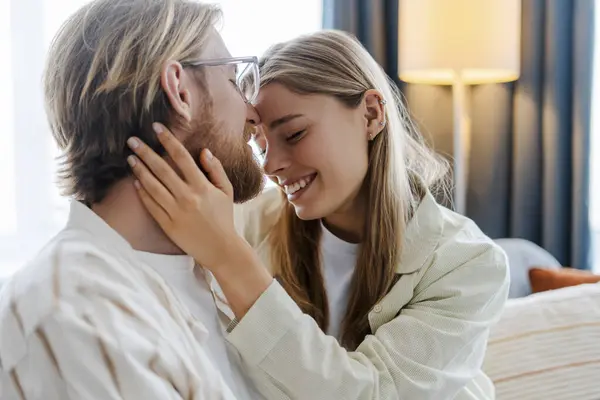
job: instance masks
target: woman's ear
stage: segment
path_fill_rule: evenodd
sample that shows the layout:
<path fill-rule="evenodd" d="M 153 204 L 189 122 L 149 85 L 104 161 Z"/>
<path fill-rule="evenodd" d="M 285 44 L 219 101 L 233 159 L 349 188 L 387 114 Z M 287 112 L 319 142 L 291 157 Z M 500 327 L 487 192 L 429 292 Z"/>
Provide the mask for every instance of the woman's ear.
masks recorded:
<path fill-rule="evenodd" d="M 387 122 L 385 111 L 386 101 L 380 92 L 374 89 L 370 89 L 365 92 L 363 99 L 365 110 L 365 116 L 368 140 L 372 140 L 384 129 Z"/>
<path fill-rule="evenodd" d="M 190 84 L 190 80 L 186 78 L 186 72 L 183 67 L 179 62 L 170 60 L 163 65 L 161 72 L 161 85 L 174 111 L 178 114 L 186 121 L 190 122 L 192 118 L 192 113 L 190 89 L 188 86 Z"/>

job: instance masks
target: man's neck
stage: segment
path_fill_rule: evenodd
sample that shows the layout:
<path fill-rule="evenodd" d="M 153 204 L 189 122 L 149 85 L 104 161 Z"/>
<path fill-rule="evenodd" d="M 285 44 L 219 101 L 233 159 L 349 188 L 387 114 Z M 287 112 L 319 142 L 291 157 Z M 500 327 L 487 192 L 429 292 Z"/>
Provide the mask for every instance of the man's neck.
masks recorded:
<path fill-rule="evenodd" d="M 182 250 L 170 240 L 145 208 L 138 195 L 130 177 L 115 184 L 101 202 L 92 205 L 91 209 L 111 227 L 127 240 L 135 250 L 160 254 L 182 254 Z"/>

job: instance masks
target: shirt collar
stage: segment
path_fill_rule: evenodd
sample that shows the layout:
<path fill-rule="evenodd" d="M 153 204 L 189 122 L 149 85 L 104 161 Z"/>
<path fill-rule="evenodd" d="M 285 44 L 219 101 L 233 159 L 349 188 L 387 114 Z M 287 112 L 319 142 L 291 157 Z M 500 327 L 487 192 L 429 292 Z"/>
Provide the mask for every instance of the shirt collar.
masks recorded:
<path fill-rule="evenodd" d="M 151 267 L 162 275 L 167 276 L 175 274 L 189 274 L 194 271 L 195 263 L 194 259 L 187 255 L 182 255 L 162 254 L 139 251 L 135 251 L 136 257 Z"/>
<path fill-rule="evenodd" d="M 111 251 L 131 253 L 133 249 L 127 240 L 111 227 L 101 218 L 97 214 L 84 204 L 76 200 L 72 200 L 70 206 L 70 211 L 67 223 L 67 228 L 71 228 L 88 232 L 94 237 L 99 239 L 110 247 Z"/>
<path fill-rule="evenodd" d="M 186 271 L 191 271 L 194 267 L 194 261 L 192 257 L 185 255 L 169 255 L 150 253 L 140 251 L 133 249 L 129 242 L 86 205 L 78 201 L 71 201 L 70 210 L 67 227 L 88 232 L 95 238 L 99 239 L 107 248 L 111 253 L 117 252 L 122 255 L 126 254 L 132 257 L 137 261 L 147 264 L 158 270 L 163 264 L 174 272 L 179 270 Z"/>
<path fill-rule="evenodd" d="M 401 274 L 405 274 L 414 272 L 422 267 L 438 245 L 443 231 L 443 217 L 441 207 L 436 201 L 430 191 L 425 190 L 425 194 L 406 227 L 400 261 L 396 269 L 396 273 Z"/>

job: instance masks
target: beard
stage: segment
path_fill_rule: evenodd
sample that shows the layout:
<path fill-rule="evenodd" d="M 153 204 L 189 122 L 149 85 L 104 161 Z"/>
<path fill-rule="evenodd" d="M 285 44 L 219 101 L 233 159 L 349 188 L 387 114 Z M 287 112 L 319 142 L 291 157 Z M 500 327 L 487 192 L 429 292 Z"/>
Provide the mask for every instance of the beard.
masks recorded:
<path fill-rule="evenodd" d="M 233 189 L 234 203 L 241 203 L 251 200 L 260 194 L 264 186 L 264 177 L 259 161 L 248 144 L 246 132 L 237 134 L 230 132 L 226 132 L 222 126 L 214 121 L 210 113 L 204 113 L 200 121 L 196 120 L 192 121 L 186 129 L 186 134 L 182 142 L 193 158 L 200 170 L 205 173 L 200 163 L 200 153 L 206 147 L 220 161 L 226 174 L 232 185 Z"/>

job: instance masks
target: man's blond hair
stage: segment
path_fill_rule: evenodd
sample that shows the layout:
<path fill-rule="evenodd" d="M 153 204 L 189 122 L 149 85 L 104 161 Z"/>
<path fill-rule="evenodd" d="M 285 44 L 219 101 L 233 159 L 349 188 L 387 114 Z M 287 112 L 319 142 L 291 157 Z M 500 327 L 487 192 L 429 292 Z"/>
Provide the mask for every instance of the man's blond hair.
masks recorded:
<path fill-rule="evenodd" d="M 63 153 L 62 167 L 58 175 L 65 194 L 88 203 L 100 202 L 114 183 L 130 174 L 126 161 L 127 150 L 126 141 L 130 136 L 137 135 L 156 148 L 156 140 L 151 133 L 151 124 L 156 121 L 169 123 L 172 115 L 170 104 L 161 88 L 160 81 L 161 67 L 169 60 L 177 60 L 183 64 L 196 58 L 202 53 L 207 37 L 220 15 L 217 7 L 186 0 L 95 0 L 81 8 L 66 21 L 54 39 L 49 52 L 44 78 L 45 104 L 53 136 Z"/>

